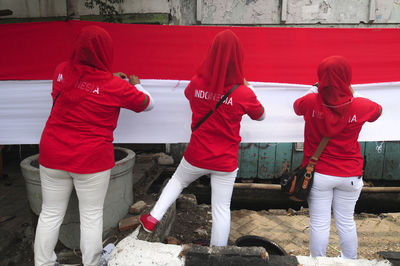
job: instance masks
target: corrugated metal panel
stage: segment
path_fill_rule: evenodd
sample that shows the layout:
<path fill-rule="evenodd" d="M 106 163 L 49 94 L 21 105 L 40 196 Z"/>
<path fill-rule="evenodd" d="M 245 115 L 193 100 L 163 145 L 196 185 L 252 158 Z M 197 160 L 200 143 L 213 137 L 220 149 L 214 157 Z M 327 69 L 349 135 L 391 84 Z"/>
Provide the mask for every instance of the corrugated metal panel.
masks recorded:
<path fill-rule="evenodd" d="M 278 176 L 280 175 L 291 168 L 291 161 L 293 148 L 293 144 L 291 143 L 279 143 L 276 148 L 275 165 L 275 172 Z"/>
<path fill-rule="evenodd" d="M 259 144 L 258 159 L 258 172 L 257 177 L 263 179 L 272 179 L 274 176 L 275 156 L 277 143 L 261 143 Z"/>
<path fill-rule="evenodd" d="M 257 176 L 258 168 L 257 170 L 258 162 L 258 146 L 260 146 L 256 143 L 242 143 L 241 145 L 240 143 L 239 158 L 239 171 L 238 176 L 242 176 L 246 178 L 256 178 Z"/>
<path fill-rule="evenodd" d="M 391 142 L 390 144 L 386 142 L 385 156 L 383 166 L 383 179 L 386 180 L 400 180 L 400 142 Z"/>
<path fill-rule="evenodd" d="M 366 167 L 364 175 L 365 179 L 375 180 L 379 180 L 382 179 L 383 168 L 385 145 L 384 141 L 379 144 L 375 142 L 367 142 L 365 146 L 365 151 L 364 155 L 366 156 Z"/>

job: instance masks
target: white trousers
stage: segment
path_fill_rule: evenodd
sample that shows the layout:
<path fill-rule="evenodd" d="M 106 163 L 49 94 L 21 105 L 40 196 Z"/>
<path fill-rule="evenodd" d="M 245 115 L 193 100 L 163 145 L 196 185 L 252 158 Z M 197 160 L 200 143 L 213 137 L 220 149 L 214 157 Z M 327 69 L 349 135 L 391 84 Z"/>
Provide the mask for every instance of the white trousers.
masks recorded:
<path fill-rule="evenodd" d="M 109 182 L 111 169 L 102 172 L 91 174 L 79 174 L 47 168 L 40 165 L 40 172 L 43 203 L 36 230 L 34 249 L 34 254 L 35 266 L 50 265 L 54 265 L 56 261 L 56 256 L 54 251 L 58 238 L 59 232 L 68 204 L 73 187 L 75 187 L 79 202 L 80 224 L 81 237 L 80 242 L 80 246 L 82 254 L 82 261 L 84 265 L 98 265 L 102 248 L 103 212 L 103 205 Z"/>
<path fill-rule="evenodd" d="M 349 259 L 357 259 L 358 240 L 354 218 L 354 210 L 357 199 L 358 200 L 363 184 L 362 178 L 354 177 L 340 177 L 321 174 L 316 172 L 314 176 L 314 182 L 308 200 L 310 215 L 310 251 L 312 257 L 325 256 L 329 240 L 331 217 L 331 208 L 333 209 L 335 224 L 339 234 L 341 253 L 341 257 Z"/>
<path fill-rule="evenodd" d="M 211 186 L 212 223 L 210 246 L 227 246 L 230 230 L 230 222 L 231 218 L 230 213 L 230 206 L 234 183 L 237 173 L 237 169 L 232 172 L 215 171 L 196 167 L 189 163 L 183 158 L 175 172 L 163 190 L 159 199 L 150 213 L 156 220 L 161 220 L 165 213 L 171 205 L 178 197 L 184 188 L 185 188 L 191 183 L 204 175 L 210 174 Z"/>

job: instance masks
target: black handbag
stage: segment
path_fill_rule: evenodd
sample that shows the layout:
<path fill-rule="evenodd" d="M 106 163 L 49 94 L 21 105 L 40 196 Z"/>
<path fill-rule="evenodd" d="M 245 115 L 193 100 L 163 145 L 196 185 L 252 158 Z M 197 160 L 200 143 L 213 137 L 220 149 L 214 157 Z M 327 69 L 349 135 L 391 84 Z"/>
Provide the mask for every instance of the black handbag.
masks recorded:
<path fill-rule="evenodd" d="M 315 169 L 315 165 L 318 161 L 319 157 L 329 141 L 329 137 L 323 137 L 316 150 L 307 165 L 303 167 L 298 167 L 292 171 L 288 171 L 283 174 L 280 179 L 281 191 L 287 194 L 291 200 L 298 201 L 306 201 L 312 187 L 314 176 Z"/>

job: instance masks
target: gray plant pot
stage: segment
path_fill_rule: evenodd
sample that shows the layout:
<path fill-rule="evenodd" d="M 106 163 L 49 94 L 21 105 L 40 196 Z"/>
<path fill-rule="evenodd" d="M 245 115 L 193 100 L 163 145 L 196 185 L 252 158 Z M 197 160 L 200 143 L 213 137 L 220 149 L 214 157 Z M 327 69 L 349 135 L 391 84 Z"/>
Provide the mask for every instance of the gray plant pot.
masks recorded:
<path fill-rule="evenodd" d="M 133 169 L 135 161 L 135 153 L 131 150 L 119 147 L 114 148 L 116 164 L 111 171 L 111 177 L 104 204 L 103 225 L 103 236 L 111 229 L 117 226 L 119 222 L 128 212 L 129 208 L 133 202 Z M 42 197 L 38 158 L 38 154 L 25 158 L 20 164 L 21 170 L 26 182 L 27 196 L 31 209 L 35 215 L 39 215 L 41 211 L 42 201 Z M 75 190 L 73 190 L 70 199 L 65 217 L 60 229 L 59 240 L 67 247 L 71 249 L 79 248 L 80 238 L 80 230 L 78 200 Z"/>

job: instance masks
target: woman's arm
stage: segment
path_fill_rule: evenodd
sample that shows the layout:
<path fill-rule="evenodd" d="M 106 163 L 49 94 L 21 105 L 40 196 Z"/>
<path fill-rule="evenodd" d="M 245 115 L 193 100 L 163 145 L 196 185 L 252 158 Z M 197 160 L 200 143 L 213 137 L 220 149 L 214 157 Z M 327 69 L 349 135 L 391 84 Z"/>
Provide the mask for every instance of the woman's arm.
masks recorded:
<path fill-rule="evenodd" d="M 130 75 L 129 78 L 129 83 L 135 86 L 137 90 L 142 92 L 146 94 L 147 95 L 149 99 L 149 103 L 145 110 L 143 111 L 149 111 L 153 109 L 154 107 L 154 101 L 149 92 L 143 88 L 141 84 L 140 85 L 140 80 L 137 76 L 133 75 Z"/>
<path fill-rule="evenodd" d="M 254 95 L 255 96 L 249 97 L 254 99 L 250 99 L 246 109 L 247 109 L 247 114 L 254 120 L 261 121 L 265 119 L 265 109 L 258 99 L 256 94 L 255 93 L 255 89 L 248 83 L 246 79 L 244 79 L 244 85 L 250 89 L 251 91 L 250 93 Z"/>

